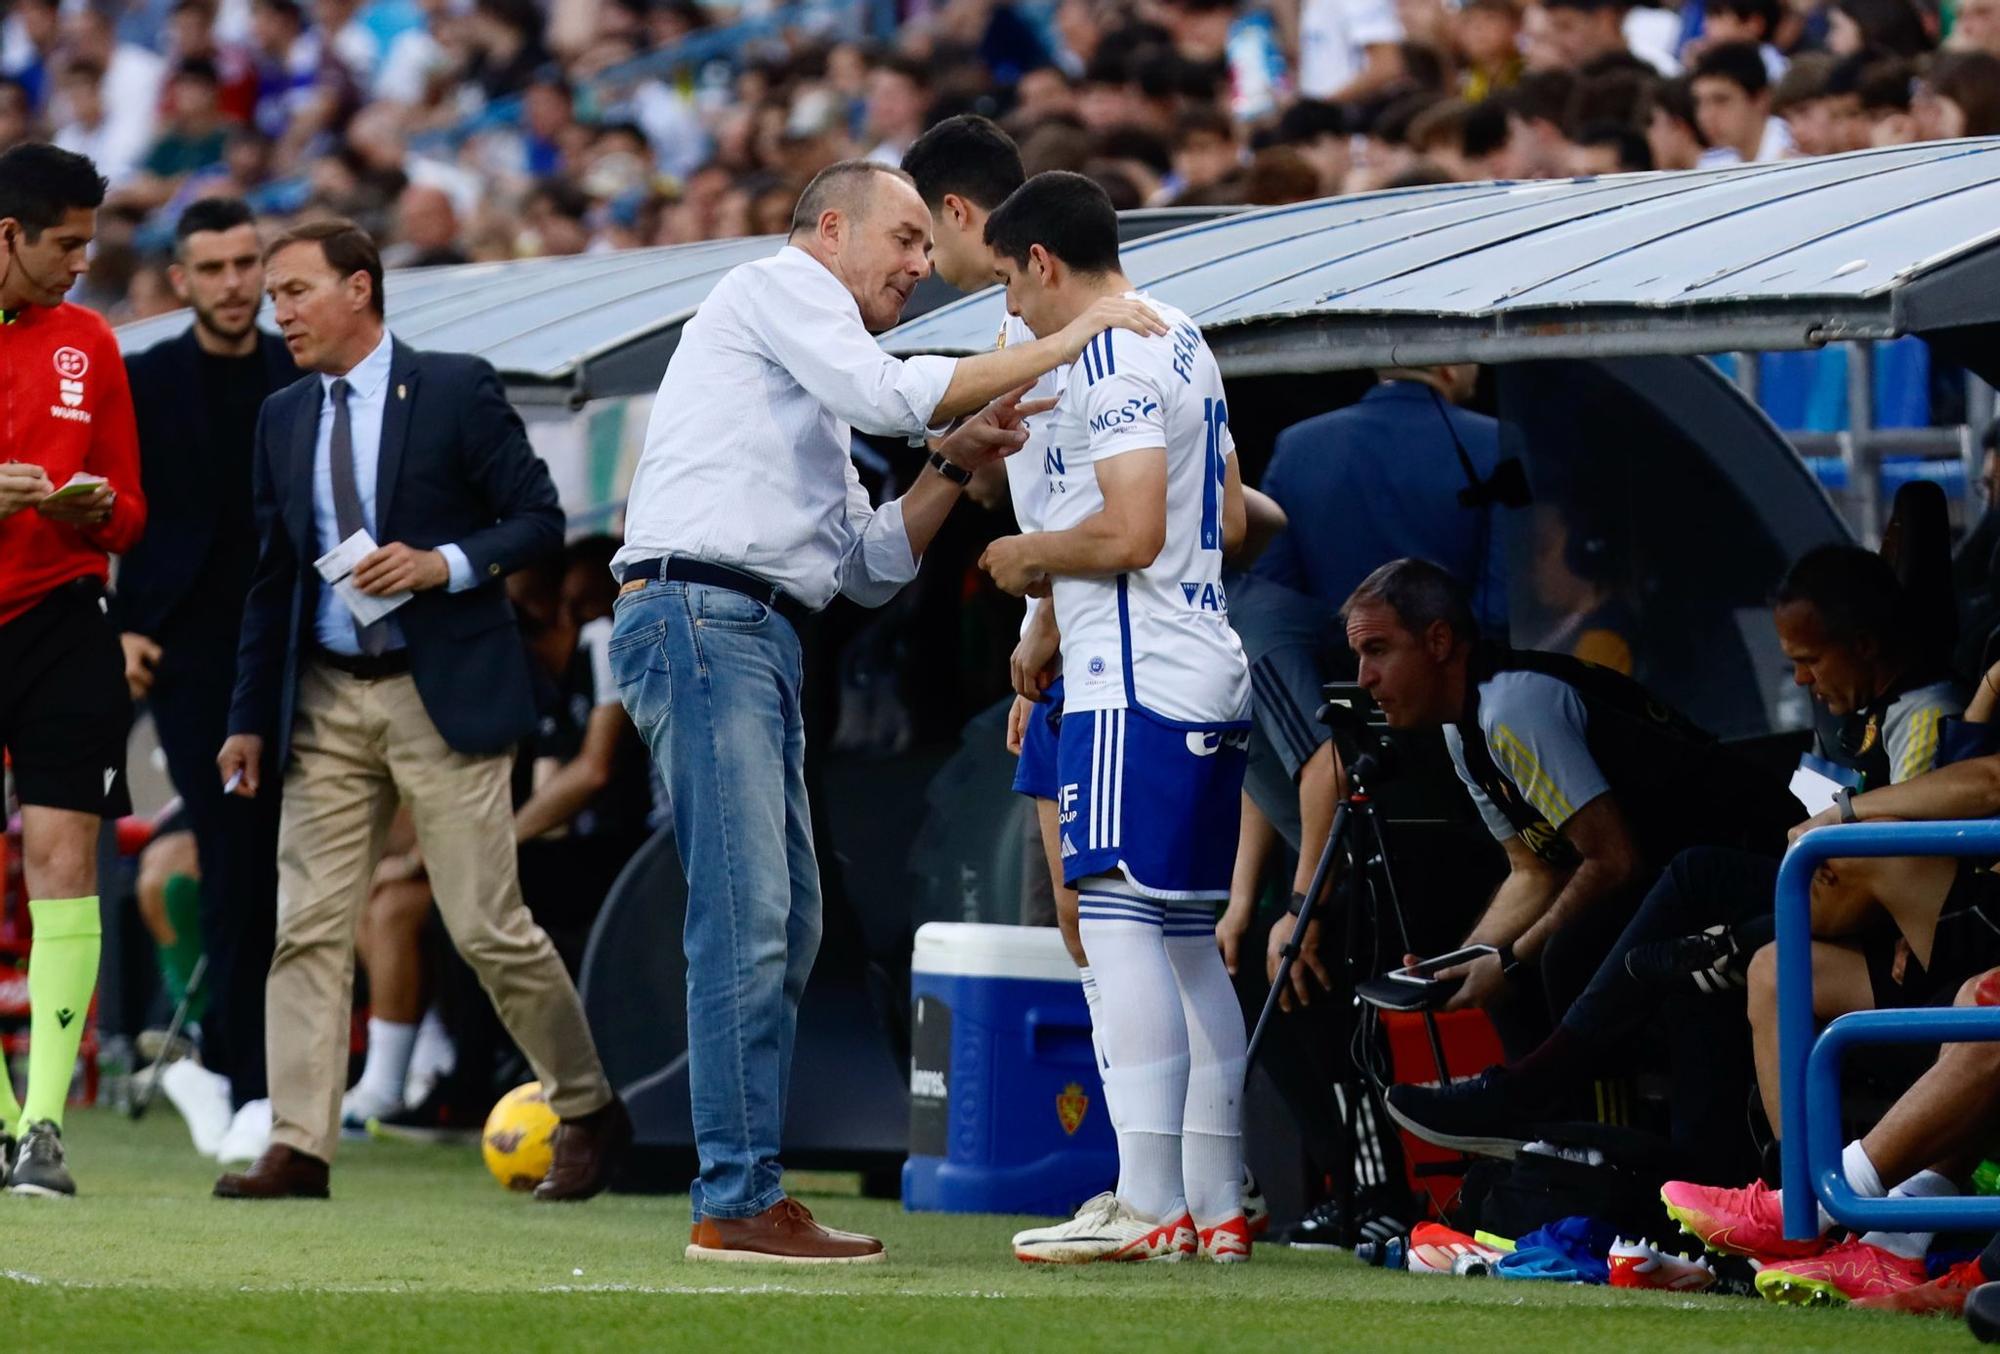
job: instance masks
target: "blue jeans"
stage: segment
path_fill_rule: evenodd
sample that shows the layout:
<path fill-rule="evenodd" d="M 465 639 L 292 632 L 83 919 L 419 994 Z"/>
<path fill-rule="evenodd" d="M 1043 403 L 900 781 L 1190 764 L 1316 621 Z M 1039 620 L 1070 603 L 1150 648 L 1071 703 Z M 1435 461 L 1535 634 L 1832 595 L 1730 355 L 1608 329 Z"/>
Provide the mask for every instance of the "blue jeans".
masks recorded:
<path fill-rule="evenodd" d="M 625 707 L 656 760 L 671 797 L 676 845 L 690 888 L 683 942 L 688 966 L 689 1073 L 700 1174 L 691 1189 L 694 1217 L 745 1218 L 763 1212 L 784 1197 L 778 1158 L 800 1002 L 821 938 L 821 900 L 805 784 L 800 640 L 789 622 L 745 594 L 699 584 L 655 581 L 617 600 L 610 661 Z"/>

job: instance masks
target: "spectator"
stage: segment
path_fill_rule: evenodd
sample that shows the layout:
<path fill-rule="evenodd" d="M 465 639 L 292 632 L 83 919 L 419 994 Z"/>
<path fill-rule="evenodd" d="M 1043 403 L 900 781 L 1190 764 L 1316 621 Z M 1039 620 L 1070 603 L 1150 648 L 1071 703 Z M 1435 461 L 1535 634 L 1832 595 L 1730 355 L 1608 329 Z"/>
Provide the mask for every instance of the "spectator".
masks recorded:
<path fill-rule="evenodd" d="M 541 40 L 541 16 L 533 0 L 476 0 L 469 35 L 472 56 L 466 74 L 488 102 L 522 91 L 550 58 Z"/>
<path fill-rule="evenodd" d="M 449 194 L 434 186 L 413 182 L 402 192 L 397 205 L 397 244 L 384 251 L 385 267 L 424 267 L 465 263 L 470 260 L 459 244 L 460 229 L 455 208 Z"/>
<path fill-rule="evenodd" d="M 1511 0 L 1469 0 L 1459 11 L 1452 32 L 1461 66 L 1460 96 L 1474 103 L 1513 87 L 1523 70 L 1520 48 L 1520 13 Z"/>
<path fill-rule="evenodd" d="M 1566 172 L 1571 151 L 1566 118 L 1576 85 L 1574 77 L 1562 71 L 1536 71 L 1527 73 L 1505 100 L 1511 126 L 1509 136 L 1522 178 L 1555 178 Z"/>
<path fill-rule="evenodd" d="M 1879 52 L 1905 58 L 1916 57 L 1929 51 L 1934 43 L 1922 17 L 1910 0 L 1837 0 L 1830 12 L 1826 43 L 1828 50 L 1839 56 L 1854 56 L 1866 52 Z"/>
<path fill-rule="evenodd" d="M 1838 61 L 1828 53 L 1805 53 L 1790 63 L 1783 77 L 1777 81 L 1772 95 L 1771 114 L 1785 122 L 1797 153 L 1802 156 L 1825 155 L 1846 148 L 1843 141 L 1847 125 L 1838 110 L 1838 101 L 1831 91 L 1831 77 Z"/>
<path fill-rule="evenodd" d="M 1703 54 L 1692 73 L 1692 84 L 1696 121 L 1710 148 L 1699 158 L 1699 168 L 1783 159 L 1795 150 L 1785 121 L 1771 115 L 1771 99 L 1765 65 L 1755 46 L 1745 42 L 1714 47 Z"/>
<path fill-rule="evenodd" d="M 1461 180 L 1473 177 L 1468 171 L 1464 154 L 1465 128 L 1470 106 L 1460 99 L 1448 98 L 1433 103 L 1411 122 L 1407 137 L 1410 148 L 1418 158 L 1418 163 L 1436 166 L 1450 180 Z"/>
<path fill-rule="evenodd" d="M 103 102 L 117 145 L 150 144 L 167 68 L 164 57 L 135 43 L 121 40 L 116 30 L 117 11 L 102 7 L 103 0 L 77 8 L 68 21 L 67 44 L 71 57 L 91 61 L 103 68 Z"/>
<path fill-rule="evenodd" d="M 1912 64 L 1897 57 L 1870 61 L 1861 67 L 1858 80 L 1859 124 L 1863 131 L 1860 147 L 1908 144 L 1920 139 L 1912 109 L 1911 94 L 1913 71 Z"/>
<path fill-rule="evenodd" d="M 25 98 L 28 114 L 39 113 L 54 91 L 55 60 L 61 41 L 61 17 L 59 5 L 53 0 L 16 0 L 0 26 L 0 74 L 15 82 Z"/>
<path fill-rule="evenodd" d="M 1252 206 L 1268 206 L 1313 200 L 1324 195 L 1317 172 L 1301 153 L 1289 147 L 1273 146 L 1256 152 L 1242 177 L 1242 199 Z"/>
<path fill-rule="evenodd" d="M 1651 171 L 1655 167 L 1647 138 L 1630 125 L 1612 122 L 1597 122 L 1584 126 L 1578 133 L 1571 162 L 1571 172 L 1578 175 L 1595 175 Z"/>
<path fill-rule="evenodd" d="M 67 63 L 57 81 L 57 92 L 70 117 L 50 138 L 55 145 L 91 159 L 115 190 L 123 184 L 147 149 L 145 143 L 121 144 L 116 137 L 131 125 L 112 123 L 103 99 L 103 68 L 95 62 L 80 57 Z"/>
<path fill-rule="evenodd" d="M 1955 22 L 1947 48 L 1953 51 L 1980 51 L 2000 58 L 2000 0 L 1960 0 L 1955 12 Z"/>
<path fill-rule="evenodd" d="M 245 123 L 253 118 L 257 92 L 257 73 L 250 52 L 237 44 L 220 42 L 215 33 L 216 15 L 213 0 L 177 0 L 168 18 L 166 51 L 174 63 L 196 58 L 209 60 L 218 72 L 220 110 L 226 122 Z"/>
<path fill-rule="evenodd" d="M 1182 111 L 1177 122 L 1170 174 L 1160 188 L 1167 201 L 1180 201 L 1185 195 L 1208 191 L 1242 170 L 1242 151 L 1236 139 L 1235 127 L 1227 115 L 1212 105 L 1201 104 Z"/>
<path fill-rule="evenodd" d="M 0 153 L 24 143 L 28 139 L 32 117 L 32 101 L 27 87 L 11 76 L 0 76 Z"/>
<path fill-rule="evenodd" d="M 1936 140 L 1990 136 L 2000 132 L 2000 57 L 1977 51 L 1942 53 L 1919 75 L 1912 98 L 1912 110 L 1920 140 Z"/>
<path fill-rule="evenodd" d="M 126 195 L 155 205 L 164 201 L 185 178 L 222 162 L 227 138 L 219 107 L 220 83 L 213 63 L 204 58 L 190 58 L 175 71 L 167 86 L 168 110 L 162 133 L 149 149 L 141 165 L 147 179 L 133 185 Z"/>
<path fill-rule="evenodd" d="M 255 125 L 275 142 L 287 136 L 294 124 L 309 108 L 316 76 L 315 49 L 304 40 L 304 16 L 296 0 L 253 0 L 251 12 L 252 56 L 257 74 L 257 90 L 253 117 Z"/>
<path fill-rule="evenodd" d="M 871 77 L 867 107 L 866 131 L 873 144 L 867 158 L 894 167 L 924 129 L 931 100 L 930 75 L 922 64 L 909 59 L 894 58 L 877 67 Z"/>
<path fill-rule="evenodd" d="M 1554 618 L 1552 626 L 1535 641 L 1535 648 L 1569 655 L 1630 676 L 1637 665 L 1638 618 L 1630 599 L 1629 544 L 1617 527 L 1595 519 L 1602 515 L 1573 505 L 1546 503 L 1537 506 L 1531 581 L 1535 598 Z"/>
<path fill-rule="evenodd" d="M 1655 169 L 1686 170 L 1697 167 L 1707 148 L 1707 143 L 1697 123 L 1690 81 L 1683 77 L 1663 82 L 1651 91 L 1642 103 L 1641 122 Z"/>
<path fill-rule="evenodd" d="M 1547 25 L 1547 41 L 1555 56 L 1557 67 L 1574 72 L 1605 56 L 1629 51 L 1623 27 L 1626 6 L 1619 0 L 1541 0 L 1536 7 L 1543 11 Z"/>
<path fill-rule="evenodd" d="M 1346 121 L 1337 105 L 1310 99 L 1301 99 L 1286 109 L 1279 119 L 1276 136 L 1277 143 L 1295 150 L 1312 168 L 1317 178 L 1317 195 L 1332 195 L 1338 192 L 1351 164 Z"/>
<path fill-rule="evenodd" d="M 1382 93 L 1405 75 L 1399 46 L 1405 35 L 1391 0 L 1286 0 L 1286 13 L 1295 27 L 1298 57 L 1297 86 L 1302 96 L 1338 103 L 1354 103 Z"/>
<path fill-rule="evenodd" d="M 1780 26 L 1782 11 L 1780 0 L 1706 0 L 1703 15 L 1704 26 L 1700 42 L 1702 52 L 1724 45 L 1747 43 L 1756 47 L 1765 65 L 1768 81 L 1775 86 L 1782 81 L 1788 66 L 1787 60 L 1773 43 Z"/>
<path fill-rule="evenodd" d="M 1068 118 L 1076 113 L 1076 98 L 1070 77 L 1058 66 L 1048 65 L 1025 71 L 1016 86 L 1015 115 L 1023 125 L 1038 125 L 1054 118 Z"/>

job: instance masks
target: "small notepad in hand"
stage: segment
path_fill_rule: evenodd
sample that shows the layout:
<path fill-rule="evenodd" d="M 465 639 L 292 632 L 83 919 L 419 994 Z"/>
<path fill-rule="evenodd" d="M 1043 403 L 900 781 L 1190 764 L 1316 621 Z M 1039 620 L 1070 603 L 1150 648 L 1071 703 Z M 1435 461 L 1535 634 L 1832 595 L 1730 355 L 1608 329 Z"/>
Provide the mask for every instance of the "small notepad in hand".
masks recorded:
<path fill-rule="evenodd" d="M 316 561 L 315 568 L 351 612 L 358 625 L 366 626 L 383 619 L 405 604 L 414 594 L 408 590 L 379 597 L 362 592 L 352 579 L 353 569 L 378 548 L 368 531 L 358 530 Z"/>

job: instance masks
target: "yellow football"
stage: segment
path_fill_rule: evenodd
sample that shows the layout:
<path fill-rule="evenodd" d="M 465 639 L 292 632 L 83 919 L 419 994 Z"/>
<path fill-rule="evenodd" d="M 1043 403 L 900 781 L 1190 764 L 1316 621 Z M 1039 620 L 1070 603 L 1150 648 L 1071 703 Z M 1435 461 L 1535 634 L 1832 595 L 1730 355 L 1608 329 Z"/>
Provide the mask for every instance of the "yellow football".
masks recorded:
<path fill-rule="evenodd" d="M 559 1118 L 550 1107 L 539 1082 L 531 1082 L 511 1090 L 496 1103 L 486 1122 L 482 1136 L 482 1153 L 488 1169 L 501 1184 L 514 1191 L 531 1191 L 546 1175 L 552 1163 Z"/>

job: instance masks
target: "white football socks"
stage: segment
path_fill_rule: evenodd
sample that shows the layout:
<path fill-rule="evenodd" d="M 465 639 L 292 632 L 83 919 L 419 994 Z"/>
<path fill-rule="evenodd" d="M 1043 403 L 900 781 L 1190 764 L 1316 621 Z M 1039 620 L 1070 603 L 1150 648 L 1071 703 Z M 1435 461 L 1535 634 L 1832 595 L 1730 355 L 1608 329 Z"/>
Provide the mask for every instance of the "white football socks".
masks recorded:
<path fill-rule="evenodd" d="M 1242 1215 L 1243 1147 L 1241 1122 L 1246 1043 L 1243 1017 L 1214 938 L 1214 910 L 1209 904 L 1199 904 L 1192 908 L 1168 909 L 1165 945 L 1176 976 L 1188 1030 L 1190 1070 L 1182 1140 L 1183 1183 L 1189 1208 L 1198 1227 L 1210 1227 Z"/>
<path fill-rule="evenodd" d="M 372 1017 L 368 1020 L 368 1048 L 363 1072 L 354 1089 L 356 1099 L 378 1113 L 386 1106 L 392 1110 L 402 1108 L 404 1088 L 418 1031 L 418 1024 L 392 1022 Z"/>

